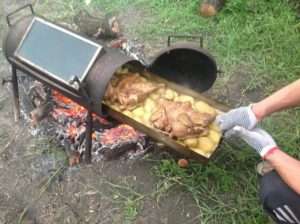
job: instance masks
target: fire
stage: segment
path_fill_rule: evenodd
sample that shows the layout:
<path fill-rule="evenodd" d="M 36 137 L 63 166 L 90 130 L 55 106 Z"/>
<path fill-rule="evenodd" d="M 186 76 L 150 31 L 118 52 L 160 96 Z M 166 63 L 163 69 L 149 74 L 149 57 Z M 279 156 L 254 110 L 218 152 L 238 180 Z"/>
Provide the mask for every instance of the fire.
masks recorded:
<path fill-rule="evenodd" d="M 55 108 L 53 112 L 57 114 L 61 114 L 60 113 L 67 115 L 65 116 L 78 117 L 83 117 L 87 112 L 87 110 L 83 107 L 76 103 L 70 99 L 66 97 L 57 91 L 53 91 L 52 93 L 52 97 L 55 102 L 59 105 L 63 107 L 61 108 Z"/>
<path fill-rule="evenodd" d="M 81 106 L 75 102 L 61 94 L 60 92 L 53 90 L 52 93 L 52 98 L 60 107 L 53 109 L 53 113 L 52 116 L 57 120 L 59 115 L 64 115 L 68 117 L 77 118 L 83 118 L 86 116 L 87 110 L 82 106 Z M 109 123 L 106 119 L 95 114 L 93 114 L 93 120 L 95 120 L 102 124 L 106 124 L 105 125 L 109 124 Z"/>
<path fill-rule="evenodd" d="M 145 136 L 140 133 L 130 126 L 125 124 L 120 124 L 115 127 L 115 122 L 111 122 L 100 116 L 94 114 L 92 115 L 94 124 L 92 135 L 92 149 L 94 154 L 102 155 L 106 158 L 111 158 L 123 154 L 129 157 L 141 155 L 149 149 L 146 145 Z M 86 122 L 85 123 L 88 110 L 66 97 L 57 91 L 52 91 L 52 99 L 54 102 L 54 107 L 52 108 L 51 115 L 55 122 L 59 124 L 57 132 L 58 134 L 58 139 L 63 142 L 63 144 L 67 143 L 73 153 L 69 159 L 70 165 L 75 165 L 79 163 L 81 153 L 84 151 L 85 144 Z M 128 142 L 132 145 L 129 150 L 125 149 Z M 128 150 L 125 153 L 124 149 Z"/>
<path fill-rule="evenodd" d="M 134 140 L 138 139 L 140 135 L 139 134 L 135 129 L 130 126 L 125 124 L 122 124 L 118 126 L 117 127 L 106 130 L 101 137 L 100 142 L 105 145 L 110 145 L 117 144 L 118 142 Z"/>
<path fill-rule="evenodd" d="M 53 99 L 57 106 L 53 109 L 51 114 L 53 118 L 64 126 L 65 133 L 72 142 L 86 130 L 85 124 L 85 120 L 87 113 L 87 109 L 86 109 L 70 99 L 66 97 L 59 92 L 53 90 L 52 93 L 52 99 Z M 103 118 L 98 116 L 95 114 L 93 114 L 93 120 L 98 122 L 102 124 L 106 124 L 109 122 Z M 93 140 L 95 140 L 97 135 L 93 131 L 92 136 Z M 66 123 L 67 124 L 63 124 L 68 120 L 70 121 Z"/>

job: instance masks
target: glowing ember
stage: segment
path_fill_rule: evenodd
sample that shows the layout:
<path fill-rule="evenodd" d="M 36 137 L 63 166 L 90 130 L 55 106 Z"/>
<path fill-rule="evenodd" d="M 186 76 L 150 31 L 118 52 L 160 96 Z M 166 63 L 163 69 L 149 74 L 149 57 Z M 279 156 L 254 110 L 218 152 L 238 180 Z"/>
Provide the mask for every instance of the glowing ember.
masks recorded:
<path fill-rule="evenodd" d="M 54 101 L 59 105 L 57 106 L 63 107 L 61 108 L 55 108 L 53 111 L 54 114 L 52 115 L 55 117 L 60 114 L 64 114 L 65 116 L 76 117 L 82 117 L 86 115 L 87 111 L 85 108 L 76 103 L 70 99 L 64 96 L 58 92 L 57 91 L 53 91 L 52 93 L 52 97 Z"/>
<path fill-rule="evenodd" d="M 41 98 L 40 95 L 48 95 L 45 100 L 38 104 L 35 104 L 35 109 L 29 112 L 40 112 L 36 115 L 45 114 L 40 121 L 44 118 L 48 122 L 41 122 L 39 130 L 46 134 L 55 135 L 56 140 L 63 146 L 69 157 L 69 163 L 71 166 L 79 163 L 86 148 L 86 120 L 88 113 L 86 109 L 72 100 L 57 91 L 51 90 L 37 82 L 31 82 L 29 88 L 35 93 L 35 97 L 31 97 L 28 95 L 30 102 L 34 102 L 36 98 Z M 92 114 L 93 121 L 92 140 L 91 151 L 92 149 L 93 159 L 98 160 L 105 159 L 128 158 L 132 159 L 141 157 L 146 153 L 153 148 L 153 144 L 148 137 L 137 131 L 132 127 L 125 124 L 121 124 L 114 120 L 101 117 L 96 114 Z M 50 106 L 45 110 L 40 106 L 45 104 Z"/>
<path fill-rule="evenodd" d="M 117 144 L 120 142 L 132 141 L 136 141 L 140 136 L 140 135 L 135 129 L 130 126 L 125 124 L 122 124 L 114 128 L 109 129 L 104 132 L 100 138 L 100 142 L 105 145 L 110 145 Z"/>

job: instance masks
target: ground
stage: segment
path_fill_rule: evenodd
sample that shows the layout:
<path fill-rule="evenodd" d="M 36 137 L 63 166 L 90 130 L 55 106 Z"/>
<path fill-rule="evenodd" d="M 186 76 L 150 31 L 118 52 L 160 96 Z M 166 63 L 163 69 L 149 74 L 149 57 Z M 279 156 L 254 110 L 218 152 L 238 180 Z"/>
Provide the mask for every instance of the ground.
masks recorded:
<path fill-rule="evenodd" d="M 192 161 L 189 169 L 179 169 L 172 155 L 161 153 L 150 154 L 142 160 L 128 161 L 102 161 L 71 168 L 65 167 L 65 156 L 60 148 L 51 141 L 51 136 L 33 136 L 25 121 L 14 123 L 10 87 L 5 85 L 0 91 L 0 223 L 143 223 L 147 224 L 170 223 L 268 223 L 268 219 L 264 213 L 257 198 L 258 178 L 255 172 L 255 164 L 260 160 L 250 149 L 240 142 L 235 143 L 223 142 L 216 157 L 207 166 Z M 188 34 L 205 34 L 205 46 L 216 58 L 219 67 L 222 71 L 212 89 L 208 91 L 207 95 L 233 107 L 256 101 L 277 88 L 299 77 L 300 69 L 299 21 L 297 18 L 296 3 L 281 0 L 261 1 L 229 1 L 226 7 L 215 19 L 201 19 L 197 14 L 198 1 L 187 0 L 183 1 L 136 0 L 118 1 L 95 0 L 87 1 L 63 0 L 47 1 L 3 0 L 0 11 L 0 39 L 2 40 L 7 30 L 5 15 L 12 10 L 29 2 L 34 3 L 37 12 L 57 22 L 72 23 L 71 17 L 81 8 L 86 8 L 95 13 L 99 10 L 117 14 L 123 25 L 125 35 L 145 45 L 145 52 L 149 57 L 165 46 L 165 38 L 169 33 Z M 295 120 L 299 120 L 299 109 L 274 115 L 262 124 L 275 138 L 282 148 L 298 158 L 300 154 L 297 149 L 300 137 L 300 127 Z M 1 79 L 7 77 L 11 74 L 9 65 L 1 53 L 0 58 Z"/>

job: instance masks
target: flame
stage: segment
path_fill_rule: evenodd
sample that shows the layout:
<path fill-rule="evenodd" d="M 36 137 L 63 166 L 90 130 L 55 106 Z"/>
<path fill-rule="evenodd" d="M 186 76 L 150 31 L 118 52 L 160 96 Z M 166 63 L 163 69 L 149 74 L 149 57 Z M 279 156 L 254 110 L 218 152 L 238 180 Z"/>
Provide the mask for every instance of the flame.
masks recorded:
<path fill-rule="evenodd" d="M 83 107 L 76 103 L 70 99 L 66 97 L 57 91 L 54 90 L 52 93 L 52 97 L 55 102 L 64 107 L 62 108 L 55 108 L 53 112 L 57 114 L 63 114 L 67 116 L 76 117 L 83 117 L 87 112 L 87 110 Z"/>
<path fill-rule="evenodd" d="M 84 131 L 85 131 L 85 121 L 84 123 L 87 113 L 87 109 L 60 93 L 60 92 L 53 90 L 52 93 L 52 98 L 55 102 L 58 105 L 52 110 L 51 114 L 54 119 L 58 122 L 62 122 L 65 127 L 65 131 L 69 138 L 69 139 L 73 140 Z M 98 122 L 101 124 L 107 125 L 110 123 L 106 119 L 97 115 L 93 113 L 92 116 L 93 116 L 93 120 Z M 67 118 L 71 118 L 77 121 L 78 122 L 68 122 L 65 126 L 64 122 L 65 122 Z M 97 135 L 93 131 L 92 136 L 93 140 L 96 140 Z"/>

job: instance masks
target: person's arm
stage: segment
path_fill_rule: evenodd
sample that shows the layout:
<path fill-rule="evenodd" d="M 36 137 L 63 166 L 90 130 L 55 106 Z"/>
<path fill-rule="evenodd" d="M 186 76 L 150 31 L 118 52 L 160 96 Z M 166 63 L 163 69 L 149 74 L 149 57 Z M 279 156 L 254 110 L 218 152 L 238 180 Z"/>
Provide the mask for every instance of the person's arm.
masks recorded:
<path fill-rule="evenodd" d="M 274 168 L 287 185 L 300 195 L 300 161 L 295 159 L 284 152 L 280 150 L 277 150 L 265 157 L 265 161 L 266 159 Z"/>
<path fill-rule="evenodd" d="M 278 111 L 300 105 L 300 79 L 286 86 L 274 93 L 268 97 L 252 105 L 251 109 L 253 111 L 257 118 L 257 120 L 261 120 L 271 114 Z"/>
<path fill-rule="evenodd" d="M 246 107 L 240 107 L 229 111 L 229 112 L 222 114 L 217 117 L 217 122 L 221 129 L 221 130 L 226 131 L 234 127 L 235 126 L 239 126 L 243 127 L 247 129 L 253 129 L 259 121 L 271 114 L 277 111 L 296 106 L 300 106 L 300 79 L 286 86 L 274 93 L 268 97 L 258 102 L 253 104 Z"/>
<path fill-rule="evenodd" d="M 300 161 L 295 159 L 279 149 L 276 143 L 270 135 L 265 131 L 259 128 L 256 128 L 251 131 L 241 127 L 237 126 L 230 131 L 232 136 L 237 136 L 241 138 L 246 142 L 264 159 L 268 161 L 272 165 L 283 180 L 289 187 L 299 194 L 300 194 Z"/>

